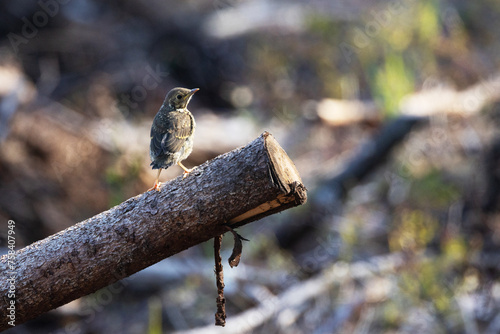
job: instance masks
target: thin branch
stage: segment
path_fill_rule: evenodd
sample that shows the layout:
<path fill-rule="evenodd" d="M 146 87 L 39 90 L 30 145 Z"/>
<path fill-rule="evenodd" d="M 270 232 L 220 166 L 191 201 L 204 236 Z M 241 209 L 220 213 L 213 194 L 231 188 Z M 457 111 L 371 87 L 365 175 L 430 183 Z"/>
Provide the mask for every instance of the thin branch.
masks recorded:
<path fill-rule="evenodd" d="M 224 327 L 226 322 L 225 323 L 226 315 L 225 307 L 224 286 L 224 280 L 222 260 L 220 252 L 221 248 L 222 240 L 223 235 L 222 234 L 214 238 L 214 251 L 215 267 L 216 283 L 218 294 L 216 302 L 217 306 L 217 311 L 215 315 L 215 325 Z"/>

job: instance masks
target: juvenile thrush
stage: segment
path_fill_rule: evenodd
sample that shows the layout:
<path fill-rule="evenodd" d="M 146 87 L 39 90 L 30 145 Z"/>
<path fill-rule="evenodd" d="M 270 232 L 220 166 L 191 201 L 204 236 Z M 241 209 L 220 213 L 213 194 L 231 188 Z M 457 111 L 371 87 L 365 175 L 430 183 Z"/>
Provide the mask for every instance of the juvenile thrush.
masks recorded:
<path fill-rule="evenodd" d="M 177 164 L 184 170 L 184 178 L 191 170 L 184 166 L 181 161 L 186 159 L 192 151 L 194 131 L 196 126 L 194 118 L 187 106 L 194 93 L 198 92 L 199 88 L 189 89 L 177 87 L 168 92 L 164 101 L 153 121 L 150 134 L 150 157 L 152 161 L 151 165 L 153 169 L 158 169 L 157 177 L 154 185 L 150 190 L 155 189 L 159 191 L 160 184 L 158 180 L 162 169 L 166 169 L 172 165 Z"/>

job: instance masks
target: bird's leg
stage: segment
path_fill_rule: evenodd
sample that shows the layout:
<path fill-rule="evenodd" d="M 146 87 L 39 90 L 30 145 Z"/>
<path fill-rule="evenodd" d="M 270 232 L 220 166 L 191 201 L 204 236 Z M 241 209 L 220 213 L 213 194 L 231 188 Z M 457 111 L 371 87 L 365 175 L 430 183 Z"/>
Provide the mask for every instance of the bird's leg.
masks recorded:
<path fill-rule="evenodd" d="M 184 171 L 184 173 L 183 178 L 184 178 L 194 169 L 190 169 L 186 168 L 180 161 L 177 163 Z"/>
<path fill-rule="evenodd" d="M 159 182 L 159 177 L 162 170 L 161 167 L 158 171 L 154 186 L 152 188 L 148 189 L 148 191 L 155 190 L 160 191 L 160 188 L 159 188 L 161 184 L 161 182 Z"/>

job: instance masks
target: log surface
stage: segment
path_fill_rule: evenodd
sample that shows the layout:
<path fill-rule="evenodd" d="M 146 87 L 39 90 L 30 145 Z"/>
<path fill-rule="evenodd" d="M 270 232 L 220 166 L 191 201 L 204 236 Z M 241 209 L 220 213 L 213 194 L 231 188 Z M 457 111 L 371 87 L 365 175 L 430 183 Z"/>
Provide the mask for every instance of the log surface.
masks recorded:
<path fill-rule="evenodd" d="M 162 185 L 159 191 L 149 191 L 132 198 L 106 211 L 17 251 L 15 255 L 15 325 L 20 324 L 43 313 L 100 289 L 181 251 L 226 232 L 225 224 L 236 227 L 277 212 L 305 203 L 307 195 L 296 168 L 285 152 L 271 135 L 266 132 L 246 146 L 221 155 L 195 168 L 184 180 L 181 176 Z M 8 296 L 10 271 L 6 255 L 0 258 L 0 295 L 0 331 L 9 328 L 7 307 L 11 304 Z"/>

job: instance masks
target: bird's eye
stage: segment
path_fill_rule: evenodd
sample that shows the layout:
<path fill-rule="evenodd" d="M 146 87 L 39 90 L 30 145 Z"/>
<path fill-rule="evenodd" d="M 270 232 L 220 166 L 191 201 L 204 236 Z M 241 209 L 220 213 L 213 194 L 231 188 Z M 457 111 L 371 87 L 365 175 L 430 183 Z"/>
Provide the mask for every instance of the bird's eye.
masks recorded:
<path fill-rule="evenodd" d="M 182 95 L 178 94 L 180 95 L 178 95 L 175 97 L 179 100 L 182 99 Z"/>

